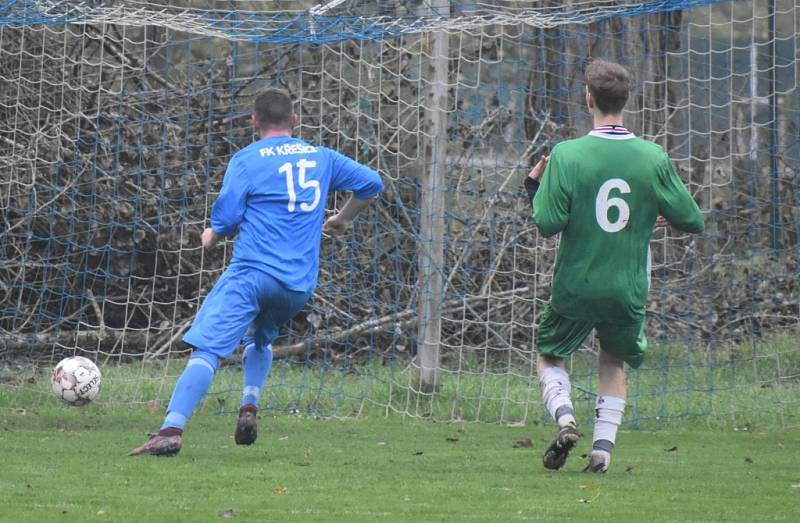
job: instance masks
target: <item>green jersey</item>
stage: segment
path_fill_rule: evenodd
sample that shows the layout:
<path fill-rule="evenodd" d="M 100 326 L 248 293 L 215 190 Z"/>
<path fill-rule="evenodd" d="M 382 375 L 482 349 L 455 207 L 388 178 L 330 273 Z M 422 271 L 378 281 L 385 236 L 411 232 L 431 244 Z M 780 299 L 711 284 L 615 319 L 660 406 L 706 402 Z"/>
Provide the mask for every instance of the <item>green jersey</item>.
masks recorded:
<path fill-rule="evenodd" d="M 541 233 L 547 237 L 562 232 L 551 292 L 551 308 L 566 318 L 599 322 L 625 323 L 643 319 L 649 284 L 649 243 L 658 214 L 664 216 L 672 226 L 687 232 L 701 232 L 704 226 L 703 217 L 696 203 L 676 173 L 670 159 L 660 146 L 634 136 L 622 127 L 609 126 L 596 129 L 584 137 L 559 143 L 553 150 L 533 201 L 533 217 Z"/>

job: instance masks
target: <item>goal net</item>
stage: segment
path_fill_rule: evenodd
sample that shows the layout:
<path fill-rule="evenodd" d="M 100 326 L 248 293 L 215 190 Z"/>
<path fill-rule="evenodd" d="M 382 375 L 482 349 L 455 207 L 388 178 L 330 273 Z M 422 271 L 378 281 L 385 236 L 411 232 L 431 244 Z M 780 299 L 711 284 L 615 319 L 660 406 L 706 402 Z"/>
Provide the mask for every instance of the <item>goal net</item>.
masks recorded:
<path fill-rule="evenodd" d="M 681 1 L 388 1 L 121 1 L 91 2 L 0 2 L 0 370 L 0 391 L 25 392 L 29 402 L 48 393 L 44 371 L 64 355 L 81 354 L 98 361 L 105 375 L 102 403 L 164 405 L 189 351 L 179 340 L 230 257 L 231 245 L 205 252 L 198 242 L 231 155 L 254 140 L 249 116 L 253 93 L 263 86 L 283 86 L 297 101 L 299 138 L 334 148 L 381 172 L 387 191 L 344 239 L 323 238 L 320 283 L 314 297 L 275 342 L 276 362 L 261 401 L 266 408 L 351 417 L 371 410 L 438 419 L 513 423 L 544 420 L 535 369 L 534 322 L 547 300 L 558 240 L 539 237 L 520 183 L 534 161 L 557 142 L 585 134 L 592 124 L 583 102 L 583 68 L 594 56 L 619 61 L 631 71 L 636 83 L 624 117 L 630 130 L 665 147 L 704 213 L 708 229 L 698 237 L 658 228 L 652 240 L 653 276 L 647 330 L 653 348 L 643 368 L 630 374 L 629 425 L 654 426 L 668 420 L 698 416 L 729 427 L 800 425 L 800 312 L 798 278 L 800 236 L 798 42 L 800 8 L 791 0 L 763 2 Z M 593 364 L 598 345 L 590 338 L 571 361 L 580 416 L 590 418 L 597 386 Z M 238 400 L 241 374 L 236 358 L 219 375 L 212 392 L 224 409 Z"/>

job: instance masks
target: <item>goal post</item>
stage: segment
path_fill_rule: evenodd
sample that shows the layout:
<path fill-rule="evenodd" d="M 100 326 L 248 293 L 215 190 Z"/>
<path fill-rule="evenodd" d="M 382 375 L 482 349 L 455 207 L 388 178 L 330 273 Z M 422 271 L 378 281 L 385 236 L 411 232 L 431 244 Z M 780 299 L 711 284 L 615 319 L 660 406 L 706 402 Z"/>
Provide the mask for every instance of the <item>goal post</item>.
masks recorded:
<path fill-rule="evenodd" d="M 428 113 L 429 129 L 427 136 L 426 166 L 421 186 L 420 211 L 420 232 L 418 257 L 420 265 L 419 289 L 420 313 L 418 326 L 419 388 L 422 393 L 434 393 L 438 387 L 440 374 L 441 308 L 443 293 L 445 212 L 444 203 L 444 190 L 446 186 L 447 154 L 447 144 L 449 49 L 449 34 L 443 30 L 426 34 L 431 49 L 430 54 L 432 81 L 429 87 L 430 109 L 425 108 Z M 449 16 L 450 2 L 442 2 L 435 7 L 444 16 Z"/>

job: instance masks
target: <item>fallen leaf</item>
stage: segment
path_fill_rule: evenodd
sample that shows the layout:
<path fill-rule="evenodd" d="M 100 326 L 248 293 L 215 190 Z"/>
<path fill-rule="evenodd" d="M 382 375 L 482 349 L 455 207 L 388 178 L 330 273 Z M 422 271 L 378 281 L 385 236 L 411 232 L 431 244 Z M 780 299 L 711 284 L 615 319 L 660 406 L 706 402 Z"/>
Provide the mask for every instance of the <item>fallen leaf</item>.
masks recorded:
<path fill-rule="evenodd" d="M 288 489 L 285 487 L 277 487 L 273 489 L 273 493 L 274 493 L 277 495 L 282 495 L 286 494 Z"/>
<path fill-rule="evenodd" d="M 593 500 L 582 498 L 577 500 L 578 503 L 590 504 L 592 501 Z"/>
<path fill-rule="evenodd" d="M 311 451 L 307 450 L 304 453 L 304 459 L 306 460 L 310 460 L 312 459 L 312 455 Z"/>
<path fill-rule="evenodd" d="M 457 443 L 459 440 L 459 438 L 457 437 L 448 437 L 447 436 L 446 441 L 453 443 Z"/>
<path fill-rule="evenodd" d="M 744 460 L 746 463 L 751 464 L 753 463 L 753 460 L 749 457 L 745 457 Z"/>
<path fill-rule="evenodd" d="M 218 513 L 219 517 L 226 519 L 232 518 L 236 516 L 234 509 L 230 509 L 226 510 L 223 510 Z"/>
<path fill-rule="evenodd" d="M 674 452 L 678 451 L 678 447 L 676 446 L 673 447 L 668 449 L 664 449 L 666 453 L 667 452 Z"/>
<path fill-rule="evenodd" d="M 30 490 L 32 489 L 32 486 L 30 484 L 26 484 L 26 488 Z"/>
<path fill-rule="evenodd" d="M 590 491 L 594 491 L 598 489 L 598 487 L 594 485 L 589 483 L 590 484 L 583 484 L 579 485 L 579 488 L 583 490 Z"/>
<path fill-rule="evenodd" d="M 220 449 L 227 449 L 230 447 L 227 445 L 224 445 L 220 446 Z"/>
<path fill-rule="evenodd" d="M 626 473 L 633 473 L 631 472 L 635 469 L 634 468 L 633 466 L 627 466 L 625 470 Z"/>
<path fill-rule="evenodd" d="M 523 427 L 525 426 L 525 422 L 516 422 L 506 425 L 506 427 L 513 428 L 518 428 Z"/>
<path fill-rule="evenodd" d="M 27 415 L 28 412 L 27 409 L 23 408 L 19 408 L 15 409 L 15 412 L 21 415 Z"/>
<path fill-rule="evenodd" d="M 283 441 L 288 440 L 289 437 L 288 436 L 284 436 L 279 438 L 279 441 Z"/>
<path fill-rule="evenodd" d="M 376 444 L 379 446 L 385 446 L 386 444 L 386 442 L 384 441 L 378 441 Z"/>
<path fill-rule="evenodd" d="M 102 510 L 98 510 L 96 514 L 98 516 L 102 516 L 106 514 L 106 511 L 101 509 Z"/>
<path fill-rule="evenodd" d="M 518 440 L 511 446 L 514 448 L 529 448 L 533 447 L 533 443 L 531 439 L 532 438 L 524 438 L 519 440 Z"/>
<path fill-rule="evenodd" d="M 423 452 L 421 451 L 417 451 L 419 452 L 416 452 L 412 455 L 418 456 L 423 455 Z"/>
<path fill-rule="evenodd" d="M 155 414 L 159 409 L 159 401 L 154 399 L 147 402 L 147 409 L 150 414 Z"/>
<path fill-rule="evenodd" d="M 66 427 L 62 425 L 61 425 L 56 428 L 57 432 L 61 432 L 62 433 L 66 431 Z"/>
<path fill-rule="evenodd" d="M 798 484 L 792 484 L 791 487 L 794 488 L 800 488 L 800 483 Z"/>

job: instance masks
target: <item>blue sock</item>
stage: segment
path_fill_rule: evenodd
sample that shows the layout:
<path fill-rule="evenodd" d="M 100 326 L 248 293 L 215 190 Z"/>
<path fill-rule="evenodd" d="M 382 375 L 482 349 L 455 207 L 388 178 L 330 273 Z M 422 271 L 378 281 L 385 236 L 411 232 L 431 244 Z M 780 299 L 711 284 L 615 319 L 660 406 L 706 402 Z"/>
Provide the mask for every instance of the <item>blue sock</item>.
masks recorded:
<path fill-rule="evenodd" d="M 272 359 L 272 346 L 268 345 L 263 348 L 258 348 L 254 343 L 250 343 L 245 348 L 243 355 L 243 396 L 241 405 L 251 404 L 257 406 L 261 390 L 271 369 Z"/>
<path fill-rule="evenodd" d="M 208 352 L 197 350 L 192 354 L 186 367 L 176 385 L 167 410 L 167 415 L 161 429 L 176 428 L 183 430 L 194 410 L 203 398 L 209 389 L 218 365 L 218 357 Z"/>

